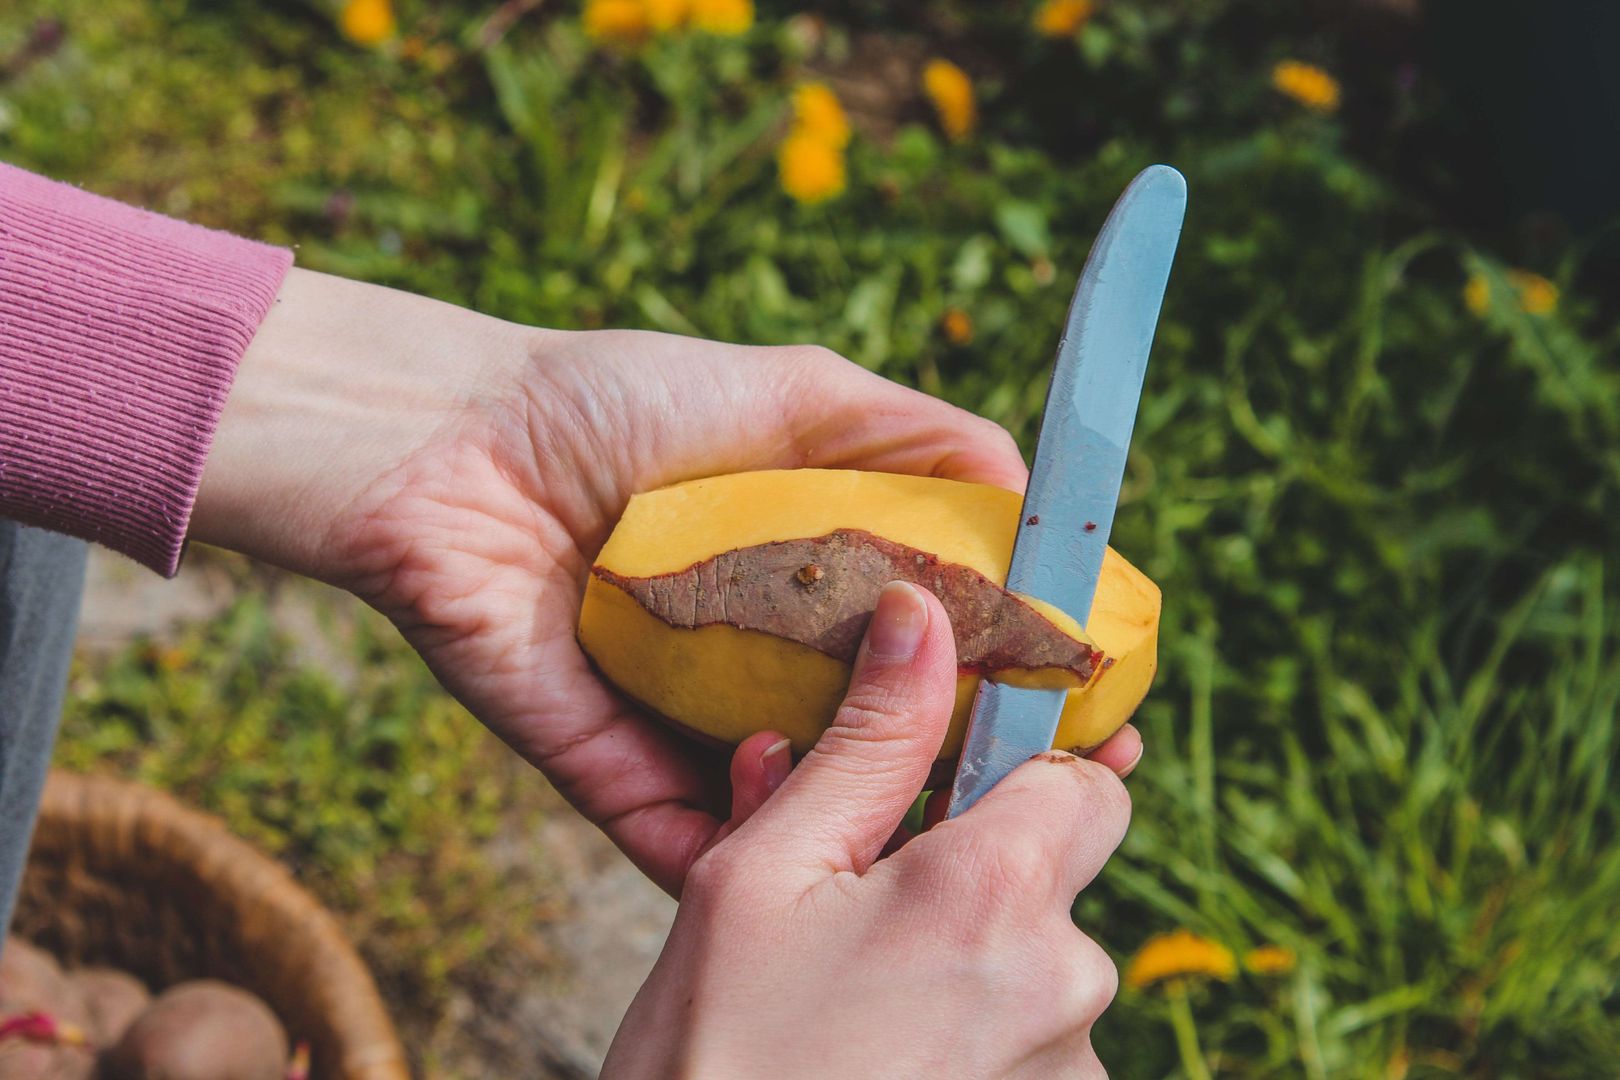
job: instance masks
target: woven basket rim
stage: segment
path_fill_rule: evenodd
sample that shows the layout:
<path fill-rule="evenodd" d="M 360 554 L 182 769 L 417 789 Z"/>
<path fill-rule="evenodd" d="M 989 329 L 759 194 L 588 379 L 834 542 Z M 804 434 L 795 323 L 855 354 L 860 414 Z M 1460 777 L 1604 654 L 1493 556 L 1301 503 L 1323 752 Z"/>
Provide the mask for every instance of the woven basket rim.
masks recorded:
<path fill-rule="evenodd" d="M 370 972 L 335 918 L 285 867 L 230 831 L 219 817 L 188 807 L 168 793 L 115 777 L 52 769 L 47 779 L 15 923 L 20 936 L 56 945 L 76 961 L 125 965 L 162 985 L 173 975 L 226 977 L 263 997 L 282 1018 L 291 1036 L 310 1040 L 317 1076 L 357 1080 L 409 1080 L 404 1051 Z M 129 928 L 118 925 L 121 905 L 147 919 L 131 916 Z"/>

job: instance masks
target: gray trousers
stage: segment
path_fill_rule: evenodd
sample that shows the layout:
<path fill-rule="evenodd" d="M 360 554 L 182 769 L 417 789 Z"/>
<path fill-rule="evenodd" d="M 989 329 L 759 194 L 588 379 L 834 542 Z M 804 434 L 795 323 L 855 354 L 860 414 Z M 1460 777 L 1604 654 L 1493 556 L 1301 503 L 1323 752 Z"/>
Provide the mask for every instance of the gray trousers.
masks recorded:
<path fill-rule="evenodd" d="M 10 922 L 61 712 L 83 587 L 87 548 L 82 541 L 0 520 L 0 933 Z"/>

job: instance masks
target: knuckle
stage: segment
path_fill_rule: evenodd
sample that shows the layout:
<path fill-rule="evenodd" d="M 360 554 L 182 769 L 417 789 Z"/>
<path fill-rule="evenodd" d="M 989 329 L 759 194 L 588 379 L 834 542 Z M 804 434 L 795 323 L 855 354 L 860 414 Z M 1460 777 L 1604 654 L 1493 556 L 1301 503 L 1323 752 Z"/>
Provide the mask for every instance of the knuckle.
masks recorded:
<path fill-rule="evenodd" d="M 857 668 L 828 732 L 841 734 L 863 742 L 875 739 L 942 737 L 943 733 L 931 734 L 936 728 L 943 729 L 954 706 L 954 686 L 949 683 L 941 684 L 936 677 L 944 674 L 938 664 L 901 664 L 862 662 Z"/>
<path fill-rule="evenodd" d="M 852 365 L 852 362 L 833 350 L 824 346 L 812 344 L 776 346 L 774 350 L 786 362 L 810 375 L 824 374 L 831 369 L 841 369 Z"/>
<path fill-rule="evenodd" d="M 1084 810 L 1098 820 L 1123 835 L 1131 817 L 1132 805 L 1128 790 L 1118 776 L 1104 765 L 1066 754 L 1062 763 L 1079 790 L 1079 799 Z"/>
<path fill-rule="evenodd" d="M 1049 995 L 1057 1016 L 1061 1016 L 1060 1027 L 1067 1033 L 1088 1031 L 1116 997 L 1121 982 L 1117 966 L 1105 950 L 1073 924 L 1066 915 L 1055 915 L 1047 930 L 1040 935 L 1039 955 L 1044 959 L 1045 972 L 1054 991 Z"/>
<path fill-rule="evenodd" d="M 1044 846 L 1028 835 L 1021 834 L 1004 838 L 994 846 L 994 856 L 989 868 L 989 875 L 1004 891 L 1017 895 L 1039 892 L 1048 889 L 1054 877 L 1054 857 Z"/>
<path fill-rule="evenodd" d="M 1022 453 L 1015 438 L 1008 429 L 999 423 L 985 418 L 979 418 L 986 442 L 995 444 L 995 447 L 999 452 L 1022 459 Z"/>
<path fill-rule="evenodd" d="M 698 900 L 710 902 L 729 893 L 731 883 L 737 880 L 742 873 L 742 860 L 734 847 L 721 843 L 697 858 L 688 870 L 681 892 L 681 901 Z"/>
<path fill-rule="evenodd" d="M 1120 983 L 1118 968 L 1106 951 L 1084 934 L 1078 934 L 1078 943 L 1071 954 L 1067 981 L 1074 991 L 1076 1012 L 1088 1025 L 1101 1016 L 1116 998 Z"/>
<path fill-rule="evenodd" d="M 861 742 L 869 741 L 872 737 L 890 733 L 904 712 L 903 703 L 894 695 L 881 688 L 868 684 L 852 687 L 840 706 L 833 725 L 828 729 L 827 736 Z"/>

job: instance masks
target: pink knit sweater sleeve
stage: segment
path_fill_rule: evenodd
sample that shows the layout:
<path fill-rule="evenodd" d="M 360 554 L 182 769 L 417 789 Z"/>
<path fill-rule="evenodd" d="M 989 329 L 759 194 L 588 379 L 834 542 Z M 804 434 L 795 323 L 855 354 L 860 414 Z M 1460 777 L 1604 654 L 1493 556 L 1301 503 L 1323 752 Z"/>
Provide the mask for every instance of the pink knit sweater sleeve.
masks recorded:
<path fill-rule="evenodd" d="M 292 253 L 141 210 L 0 163 L 0 516 L 96 541 L 171 576 L 176 571 L 206 456 L 238 363 L 281 287 Z"/>

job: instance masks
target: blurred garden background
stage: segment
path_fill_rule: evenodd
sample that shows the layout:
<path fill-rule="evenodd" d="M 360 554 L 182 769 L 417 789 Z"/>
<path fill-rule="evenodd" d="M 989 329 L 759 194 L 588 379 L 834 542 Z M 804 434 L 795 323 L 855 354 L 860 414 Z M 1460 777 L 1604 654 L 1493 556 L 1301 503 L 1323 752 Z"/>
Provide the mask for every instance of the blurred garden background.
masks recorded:
<path fill-rule="evenodd" d="M 9 0 L 0 13 L 0 157 L 166 213 L 297 247 L 300 265 L 431 294 L 515 321 L 571 328 L 635 326 L 756 343 L 813 342 L 1005 423 L 1029 448 L 1061 319 L 1093 233 L 1127 179 L 1156 160 L 1187 174 L 1191 206 L 1153 357 L 1113 544 L 1164 588 L 1161 676 L 1138 718 L 1148 745 L 1125 847 L 1076 907 L 1076 920 L 1119 960 L 1127 982 L 1095 1038 L 1115 1077 L 1599 1077 L 1620 1063 L 1620 736 L 1620 76 L 1620 18 L 1603 5 L 1341 0 L 1076 0 L 793 4 L 721 0 Z M 101 558 L 57 761 L 171 787 L 283 859 L 341 915 L 375 969 L 424 1076 L 581 1075 L 590 1056 L 511 1004 L 548 977 L 564 999 L 617 963 L 568 953 L 583 878 L 623 870 L 548 842 L 567 809 L 445 696 L 385 623 L 321 590 L 213 552 L 196 551 L 172 586 Z"/>

